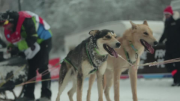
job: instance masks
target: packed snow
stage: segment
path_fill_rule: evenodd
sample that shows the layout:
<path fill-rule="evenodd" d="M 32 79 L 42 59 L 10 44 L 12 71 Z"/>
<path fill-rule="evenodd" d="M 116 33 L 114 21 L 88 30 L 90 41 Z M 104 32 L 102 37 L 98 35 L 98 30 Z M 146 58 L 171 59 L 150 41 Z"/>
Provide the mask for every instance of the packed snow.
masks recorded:
<path fill-rule="evenodd" d="M 138 101 L 180 101 L 180 95 L 179 97 L 180 91 L 180 87 L 171 87 L 172 79 L 170 78 L 166 79 L 138 79 L 137 86 L 138 97 Z M 132 101 L 132 96 L 131 92 L 130 81 L 129 79 L 124 79 L 126 80 L 120 80 L 120 100 L 123 101 Z M 91 101 L 98 101 L 97 85 L 97 81 L 93 84 L 91 96 Z M 57 96 L 58 88 L 58 82 L 54 81 L 56 82 L 52 82 L 52 87 L 51 85 L 52 93 L 52 101 L 56 101 L 55 100 Z M 67 93 L 70 88 L 71 90 L 72 85 L 71 81 L 66 87 L 61 96 L 61 101 L 69 101 Z M 86 97 L 88 86 L 88 80 L 86 80 L 84 81 L 83 90 L 83 98 L 82 96 L 83 101 L 86 101 Z M 39 82 L 36 86 L 35 94 L 36 98 L 38 98 L 40 97 L 41 85 Z M 114 96 L 113 91 L 113 86 L 110 91 L 110 96 L 112 100 L 113 101 Z M 19 92 L 21 89 L 21 87 L 17 87 L 15 90 L 15 92 Z M 13 97 L 10 92 L 7 92 L 8 97 Z M 74 96 L 74 101 L 76 101 L 76 92 Z M 104 101 L 106 101 L 105 99 L 105 95 L 104 97 Z"/>

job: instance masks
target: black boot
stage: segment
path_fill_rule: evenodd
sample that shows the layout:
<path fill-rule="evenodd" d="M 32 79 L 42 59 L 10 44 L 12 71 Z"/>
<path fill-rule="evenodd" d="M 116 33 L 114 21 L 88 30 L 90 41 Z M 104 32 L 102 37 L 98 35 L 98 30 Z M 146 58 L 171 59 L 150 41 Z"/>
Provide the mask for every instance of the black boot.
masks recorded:
<path fill-rule="evenodd" d="M 178 84 L 178 77 L 177 72 L 173 77 L 173 84 L 170 86 L 177 86 Z"/>
<path fill-rule="evenodd" d="M 20 98 L 18 98 L 14 101 L 35 101 L 35 99 L 24 97 Z"/>
<path fill-rule="evenodd" d="M 172 87 L 176 86 L 180 85 L 180 84 L 176 83 L 174 83 L 171 85 Z"/>

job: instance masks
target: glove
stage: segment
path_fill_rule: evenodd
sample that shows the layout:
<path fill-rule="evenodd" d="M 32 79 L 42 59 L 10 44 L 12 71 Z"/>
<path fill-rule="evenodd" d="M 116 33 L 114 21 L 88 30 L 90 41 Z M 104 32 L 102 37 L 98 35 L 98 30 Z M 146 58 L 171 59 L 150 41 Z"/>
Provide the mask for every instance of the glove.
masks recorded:
<path fill-rule="evenodd" d="M 32 59 L 40 50 L 40 46 L 37 42 L 31 47 L 30 47 L 24 51 L 24 52 L 26 59 Z"/>
<path fill-rule="evenodd" d="M 3 57 L 4 59 L 8 59 L 11 58 L 11 54 L 7 52 L 3 52 Z"/>

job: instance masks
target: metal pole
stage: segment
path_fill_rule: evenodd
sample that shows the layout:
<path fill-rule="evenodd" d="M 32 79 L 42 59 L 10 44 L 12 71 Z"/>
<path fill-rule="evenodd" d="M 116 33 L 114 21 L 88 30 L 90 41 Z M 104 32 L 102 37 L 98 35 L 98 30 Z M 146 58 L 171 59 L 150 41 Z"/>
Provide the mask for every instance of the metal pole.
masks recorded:
<path fill-rule="evenodd" d="M 18 0 L 18 6 L 20 12 L 21 10 L 21 0 Z"/>

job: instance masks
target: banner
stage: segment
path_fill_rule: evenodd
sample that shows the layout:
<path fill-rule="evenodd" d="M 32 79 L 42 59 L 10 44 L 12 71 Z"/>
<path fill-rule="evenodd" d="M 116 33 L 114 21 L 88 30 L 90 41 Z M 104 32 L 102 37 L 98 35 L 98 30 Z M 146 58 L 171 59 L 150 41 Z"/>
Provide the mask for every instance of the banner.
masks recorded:
<path fill-rule="evenodd" d="M 155 62 L 160 62 L 164 61 L 166 49 L 165 51 L 165 45 L 159 45 L 155 47 L 154 46 L 155 52 L 154 54 L 150 54 L 149 52 L 145 51 L 143 55 L 142 54 L 140 64 L 142 64 L 157 61 Z M 157 73 L 168 73 L 166 69 L 164 64 L 161 64 L 163 65 L 159 65 L 150 67 L 149 66 L 139 67 L 138 73 L 142 74 Z"/>

